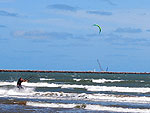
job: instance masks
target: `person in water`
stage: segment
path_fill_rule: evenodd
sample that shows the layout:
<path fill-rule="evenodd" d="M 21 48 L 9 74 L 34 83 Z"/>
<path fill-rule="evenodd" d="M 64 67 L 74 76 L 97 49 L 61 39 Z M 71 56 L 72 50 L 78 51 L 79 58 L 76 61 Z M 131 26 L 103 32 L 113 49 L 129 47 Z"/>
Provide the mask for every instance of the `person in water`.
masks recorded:
<path fill-rule="evenodd" d="M 23 88 L 21 84 L 22 82 L 26 82 L 29 81 L 21 78 L 19 78 L 17 83 L 17 87 L 20 89 L 21 88 Z"/>

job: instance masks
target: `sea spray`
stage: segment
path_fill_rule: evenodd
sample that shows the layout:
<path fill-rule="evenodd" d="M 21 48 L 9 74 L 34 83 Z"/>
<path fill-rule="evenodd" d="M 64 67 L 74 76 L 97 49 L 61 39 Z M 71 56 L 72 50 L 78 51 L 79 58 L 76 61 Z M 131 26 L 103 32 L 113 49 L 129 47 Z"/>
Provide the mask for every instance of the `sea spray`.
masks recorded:
<path fill-rule="evenodd" d="M 26 95 L 24 96 L 31 95 L 34 93 L 35 88 L 29 88 L 25 87 L 22 89 L 20 89 L 16 87 L 10 89 L 10 88 L 5 87 L 1 87 L 0 90 L 0 95 L 3 96 L 1 95 L 6 96 L 17 96 L 21 95 L 19 96 Z"/>

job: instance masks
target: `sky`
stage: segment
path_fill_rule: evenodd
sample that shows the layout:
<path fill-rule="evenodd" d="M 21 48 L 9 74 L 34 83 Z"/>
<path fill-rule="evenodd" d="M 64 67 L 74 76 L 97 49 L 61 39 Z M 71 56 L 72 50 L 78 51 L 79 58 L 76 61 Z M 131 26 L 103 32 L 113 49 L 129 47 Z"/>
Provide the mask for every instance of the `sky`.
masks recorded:
<path fill-rule="evenodd" d="M 150 52 L 149 54 L 150 46 L 150 6 L 149 8 L 150 0 L 0 0 L 0 69 L 10 69 L 45 70 L 82 71 L 101 71 L 97 62 L 98 58 L 104 72 L 108 66 L 108 71 L 121 72 L 150 72 Z M 100 34 L 98 28 L 92 24 L 98 24 L 102 30 Z"/>

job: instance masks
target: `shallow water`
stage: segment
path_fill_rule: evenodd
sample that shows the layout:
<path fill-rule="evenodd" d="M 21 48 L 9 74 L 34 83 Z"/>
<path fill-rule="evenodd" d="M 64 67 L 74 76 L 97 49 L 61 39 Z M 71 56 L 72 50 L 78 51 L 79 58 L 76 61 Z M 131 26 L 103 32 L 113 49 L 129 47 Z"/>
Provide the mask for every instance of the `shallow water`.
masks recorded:
<path fill-rule="evenodd" d="M 82 112 L 80 113 L 89 112 L 102 112 L 107 113 L 126 112 L 140 113 L 138 112 L 146 113 L 150 113 L 150 75 L 143 74 L 111 74 L 77 73 L 49 73 L 27 72 L 0 72 L 0 108 L 1 112 L 24 112 L 22 113 L 29 112 L 71 112 Z M 25 88 L 20 90 L 16 87 L 17 79 L 21 77 L 24 78 L 28 78 L 33 77 L 29 81 L 21 84 Z"/>

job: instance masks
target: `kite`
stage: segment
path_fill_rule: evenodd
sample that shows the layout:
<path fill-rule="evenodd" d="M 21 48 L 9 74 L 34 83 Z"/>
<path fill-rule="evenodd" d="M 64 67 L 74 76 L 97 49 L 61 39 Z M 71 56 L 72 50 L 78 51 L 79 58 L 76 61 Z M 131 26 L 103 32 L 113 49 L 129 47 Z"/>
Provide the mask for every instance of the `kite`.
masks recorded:
<path fill-rule="evenodd" d="M 101 31 L 101 27 L 97 24 L 93 24 L 93 26 L 97 26 L 99 29 L 99 35 Z"/>

